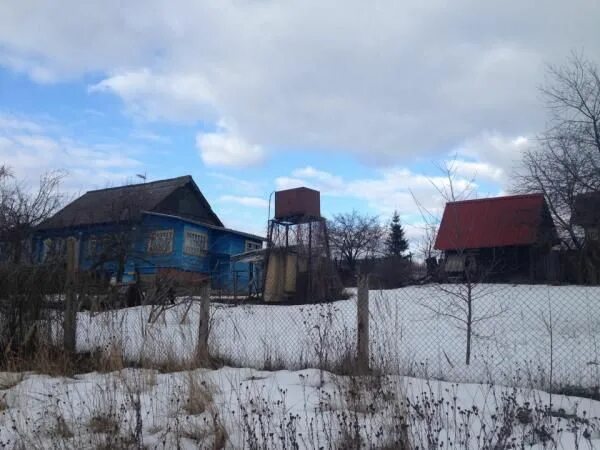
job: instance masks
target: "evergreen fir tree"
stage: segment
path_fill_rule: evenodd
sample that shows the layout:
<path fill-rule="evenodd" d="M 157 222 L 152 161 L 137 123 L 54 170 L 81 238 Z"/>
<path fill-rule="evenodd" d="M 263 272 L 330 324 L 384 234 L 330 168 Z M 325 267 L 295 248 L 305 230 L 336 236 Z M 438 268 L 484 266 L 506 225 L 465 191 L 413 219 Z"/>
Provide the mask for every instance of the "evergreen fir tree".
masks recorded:
<path fill-rule="evenodd" d="M 408 243 L 405 237 L 404 231 L 400 222 L 400 217 L 397 211 L 394 212 L 392 219 L 388 236 L 386 240 L 386 252 L 388 256 L 404 256 L 403 253 L 408 250 Z"/>

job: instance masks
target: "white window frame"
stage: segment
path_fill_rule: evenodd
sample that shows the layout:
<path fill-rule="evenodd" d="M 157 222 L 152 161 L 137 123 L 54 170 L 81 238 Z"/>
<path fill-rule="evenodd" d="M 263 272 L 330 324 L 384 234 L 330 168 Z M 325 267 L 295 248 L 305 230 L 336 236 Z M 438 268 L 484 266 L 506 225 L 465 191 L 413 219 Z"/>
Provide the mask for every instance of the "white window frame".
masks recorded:
<path fill-rule="evenodd" d="M 246 252 L 263 249 L 262 248 L 262 242 L 260 243 L 254 241 L 248 240 L 246 240 L 245 243 L 245 252 Z"/>
<path fill-rule="evenodd" d="M 44 238 L 42 245 L 43 245 L 42 254 L 42 261 L 45 261 L 44 262 L 49 260 L 51 256 L 53 244 L 53 242 L 51 238 L 46 238 L 45 240 Z"/>
<path fill-rule="evenodd" d="M 149 254 L 154 255 L 166 255 L 172 253 L 173 249 L 174 231 L 173 229 L 162 229 L 150 232 L 148 239 L 147 246 L 147 250 Z"/>
<path fill-rule="evenodd" d="M 94 236 L 90 236 L 87 243 L 86 250 L 86 256 L 92 258 L 97 256 L 98 252 L 98 245 L 99 241 L 98 237 Z"/>
<path fill-rule="evenodd" d="M 192 256 L 203 256 L 207 254 L 208 248 L 208 234 L 204 232 L 197 230 L 185 228 L 184 233 L 184 249 L 183 247 L 184 254 Z"/>
<path fill-rule="evenodd" d="M 92 235 L 88 238 L 87 243 L 85 247 L 85 256 L 89 258 L 94 258 L 100 256 L 107 251 L 107 249 L 114 240 L 114 236 L 107 234 L 99 235 Z"/>
<path fill-rule="evenodd" d="M 60 237 L 56 237 L 54 238 L 48 238 L 44 239 L 43 244 L 43 261 L 48 261 L 52 259 L 59 259 L 66 256 L 66 238 Z"/>

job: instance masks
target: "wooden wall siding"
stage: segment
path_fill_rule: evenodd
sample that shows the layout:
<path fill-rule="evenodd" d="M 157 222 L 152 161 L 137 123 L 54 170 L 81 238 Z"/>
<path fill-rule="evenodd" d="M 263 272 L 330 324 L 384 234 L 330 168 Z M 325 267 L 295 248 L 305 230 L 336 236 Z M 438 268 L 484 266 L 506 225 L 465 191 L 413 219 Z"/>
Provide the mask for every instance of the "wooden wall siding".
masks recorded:
<path fill-rule="evenodd" d="M 202 232 L 209 234 L 209 248 L 210 246 L 210 238 L 209 229 L 196 225 L 189 224 L 179 219 L 167 217 L 149 215 L 144 218 L 143 226 L 146 236 L 143 242 L 138 242 L 141 251 L 147 243 L 147 236 L 153 231 L 160 229 L 174 229 L 174 234 L 173 253 L 166 255 L 148 255 L 148 263 L 140 265 L 140 272 L 147 273 L 155 273 L 158 269 L 167 268 L 177 268 L 190 271 L 208 273 L 210 272 L 209 258 L 189 255 L 184 253 L 184 237 L 186 228 Z"/>
<path fill-rule="evenodd" d="M 211 248 L 213 252 L 212 264 L 215 287 L 227 290 L 239 289 L 247 286 L 250 279 L 250 265 L 247 263 L 229 263 L 229 256 L 245 252 L 245 243 L 248 238 L 222 230 L 212 230 L 212 244 Z"/>
<path fill-rule="evenodd" d="M 137 270 L 142 277 L 151 276 L 164 269 L 174 269 L 207 274 L 214 278 L 216 287 L 231 291 L 235 287 L 242 288 L 248 285 L 250 265 L 246 263 L 237 263 L 234 268 L 229 262 L 231 255 L 244 252 L 246 242 L 249 238 L 230 231 L 206 227 L 177 218 L 152 215 L 145 215 L 141 224 L 137 225 L 135 248 L 127 262 L 125 281 Z M 64 238 L 73 236 L 79 239 L 79 258 L 81 270 L 89 270 L 97 261 L 96 257 L 88 253 L 90 239 L 99 239 L 117 231 L 117 227 L 109 225 L 96 225 L 92 226 L 43 231 L 36 234 L 34 245 L 38 261 L 42 260 L 43 241 L 48 238 Z M 147 250 L 149 234 L 158 230 L 173 230 L 173 242 L 172 251 L 167 254 L 149 254 Z M 184 250 L 185 229 L 206 234 L 208 238 L 208 251 L 203 257 L 186 254 Z M 117 262 L 108 262 L 97 269 L 108 274 L 115 273 L 117 269 Z"/>
<path fill-rule="evenodd" d="M 179 188 L 160 203 L 153 211 L 160 213 L 180 216 L 217 226 L 221 225 L 215 219 L 214 214 L 206 201 L 200 197 L 189 184 Z"/>

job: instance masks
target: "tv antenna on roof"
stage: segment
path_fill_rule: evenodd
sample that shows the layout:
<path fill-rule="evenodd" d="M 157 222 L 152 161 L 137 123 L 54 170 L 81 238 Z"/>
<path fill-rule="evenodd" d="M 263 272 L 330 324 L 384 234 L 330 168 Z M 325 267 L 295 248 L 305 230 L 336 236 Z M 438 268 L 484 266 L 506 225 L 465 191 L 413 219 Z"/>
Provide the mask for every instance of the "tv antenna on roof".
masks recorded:
<path fill-rule="evenodd" d="M 147 178 L 147 173 L 145 172 L 142 174 L 136 174 L 136 177 L 142 179 L 144 183 L 146 182 Z"/>

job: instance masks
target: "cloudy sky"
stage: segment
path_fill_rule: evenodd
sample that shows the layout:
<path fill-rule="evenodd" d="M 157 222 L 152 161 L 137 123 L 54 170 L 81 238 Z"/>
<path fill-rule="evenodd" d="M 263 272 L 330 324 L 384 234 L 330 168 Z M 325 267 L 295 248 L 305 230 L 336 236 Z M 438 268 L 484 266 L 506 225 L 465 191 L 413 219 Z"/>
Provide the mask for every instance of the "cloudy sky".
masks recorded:
<path fill-rule="evenodd" d="M 144 172 L 151 180 L 191 173 L 227 226 L 261 233 L 267 219 L 267 200 L 272 190 L 303 185 L 321 189 L 324 214 L 357 209 L 386 218 L 398 208 L 411 236 L 418 235 L 420 219 L 410 191 L 430 210 L 440 206 L 430 180 L 440 175 L 435 164 L 454 157 L 461 177 L 475 177 L 480 197 L 510 191 L 511 173 L 521 153 L 544 127 L 546 118 L 538 88 L 544 81 L 546 64 L 562 64 L 573 50 L 593 59 L 600 55 L 600 2 L 594 0 L 548 1 L 507 0 L 500 2 L 476 1 L 315 1 L 225 0 L 63 1 L 9 0 L 0 2 L 0 162 L 10 165 L 16 174 L 34 181 L 39 174 L 54 167 L 69 170 L 64 189 L 75 192 L 122 183 Z"/>

